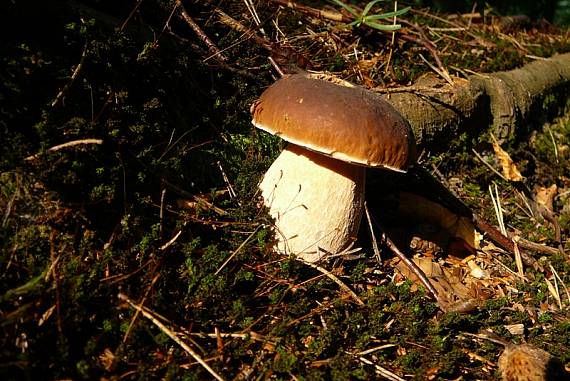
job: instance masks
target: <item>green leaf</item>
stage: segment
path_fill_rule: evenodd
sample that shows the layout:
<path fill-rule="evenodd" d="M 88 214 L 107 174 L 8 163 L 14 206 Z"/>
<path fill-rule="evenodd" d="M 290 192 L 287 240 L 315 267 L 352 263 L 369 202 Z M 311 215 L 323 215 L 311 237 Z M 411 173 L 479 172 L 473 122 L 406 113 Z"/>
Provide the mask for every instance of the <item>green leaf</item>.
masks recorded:
<path fill-rule="evenodd" d="M 370 1 L 365 7 L 361 16 L 361 18 L 364 18 L 375 4 L 381 1 L 386 1 L 384 0 L 372 0 L 374 1 Z"/>
<path fill-rule="evenodd" d="M 344 8 L 354 16 L 354 17 L 359 18 L 359 16 L 358 12 L 346 4 L 339 0 L 330 0 L 339 6 L 343 7 Z"/>
<path fill-rule="evenodd" d="M 395 16 L 399 16 L 408 12 L 411 8 L 412 7 L 408 7 L 395 11 L 382 14 L 377 14 L 369 16 L 365 16 L 367 20 L 375 20 L 391 18 Z"/>
<path fill-rule="evenodd" d="M 389 31 L 393 31 L 397 30 L 401 28 L 401 24 L 382 24 L 371 22 L 366 22 L 365 20 L 364 24 L 370 27 L 378 30 Z"/>

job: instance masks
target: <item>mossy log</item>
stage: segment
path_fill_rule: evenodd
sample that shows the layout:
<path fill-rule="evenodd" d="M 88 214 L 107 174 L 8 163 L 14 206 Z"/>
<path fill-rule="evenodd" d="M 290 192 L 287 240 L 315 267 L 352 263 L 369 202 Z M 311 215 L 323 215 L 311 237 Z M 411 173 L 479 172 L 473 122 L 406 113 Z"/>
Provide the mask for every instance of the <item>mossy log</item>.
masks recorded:
<path fill-rule="evenodd" d="M 569 100 L 568 91 L 570 87 L 570 54 L 563 54 L 532 62 L 520 68 L 511 71 L 472 75 L 465 79 L 456 79 L 452 85 L 433 76 L 427 76 L 418 80 L 412 87 L 393 90 L 379 90 L 410 122 L 414 131 L 418 145 L 423 148 L 436 152 L 445 150 L 450 139 L 454 139 L 464 132 L 478 133 L 490 129 L 500 138 L 508 139 L 528 131 L 534 123 L 543 123 L 547 117 L 556 113 Z"/>

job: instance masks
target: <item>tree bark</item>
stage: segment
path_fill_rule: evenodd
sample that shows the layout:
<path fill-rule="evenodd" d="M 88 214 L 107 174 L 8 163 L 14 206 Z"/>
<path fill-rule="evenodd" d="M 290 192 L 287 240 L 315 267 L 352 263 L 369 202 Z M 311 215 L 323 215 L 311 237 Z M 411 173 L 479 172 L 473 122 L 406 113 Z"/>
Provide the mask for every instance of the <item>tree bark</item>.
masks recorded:
<path fill-rule="evenodd" d="M 542 123 L 567 104 L 570 85 L 570 53 L 532 62 L 520 68 L 511 71 L 473 75 L 466 79 L 456 79 L 453 85 L 433 76 L 427 76 L 420 79 L 412 87 L 392 90 L 388 89 L 376 89 L 406 117 L 412 126 L 419 147 L 434 152 L 444 151 L 449 146 L 448 142 L 465 132 L 476 135 L 481 132 L 490 129 L 501 139 L 509 139 L 529 131 L 533 123 Z"/>

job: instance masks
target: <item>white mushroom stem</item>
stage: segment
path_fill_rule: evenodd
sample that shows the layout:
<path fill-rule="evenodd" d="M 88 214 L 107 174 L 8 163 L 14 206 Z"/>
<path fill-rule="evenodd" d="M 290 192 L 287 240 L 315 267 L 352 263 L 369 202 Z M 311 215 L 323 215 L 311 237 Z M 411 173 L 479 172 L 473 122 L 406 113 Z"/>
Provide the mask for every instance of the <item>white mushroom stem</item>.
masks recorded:
<path fill-rule="evenodd" d="M 335 254 L 345 249 L 355 240 L 363 210 L 365 179 L 365 168 L 310 151 L 290 143 L 267 171 L 260 186 L 265 203 L 269 208 L 270 214 L 276 221 L 277 250 L 285 254 L 294 254 L 309 262 L 316 262 L 330 253 Z"/>

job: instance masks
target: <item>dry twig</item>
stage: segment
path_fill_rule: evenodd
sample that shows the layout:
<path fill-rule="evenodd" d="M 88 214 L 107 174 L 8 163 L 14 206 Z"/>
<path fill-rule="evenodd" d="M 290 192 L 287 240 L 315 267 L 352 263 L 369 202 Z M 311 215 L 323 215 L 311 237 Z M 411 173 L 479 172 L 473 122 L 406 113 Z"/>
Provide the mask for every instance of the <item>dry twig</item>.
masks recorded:
<path fill-rule="evenodd" d="M 87 53 L 88 47 L 88 43 L 85 43 L 83 51 L 81 56 L 80 61 L 76 68 L 75 68 L 69 81 L 57 95 L 55 99 L 52 101 L 51 106 L 54 107 L 58 104 L 59 101 L 63 99 L 64 95 L 67 93 L 77 77 L 83 66 Z"/>
<path fill-rule="evenodd" d="M 221 61 L 227 61 L 227 57 L 225 57 L 219 49 L 207 35 L 203 31 L 198 25 L 190 16 L 186 11 L 181 1 L 177 0 L 177 6 L 181 9 L 180 14 L 181 18 L 185 21 L 196 34 L 208 47 L 211 57 L 215 57 Z"/>
<path fill-rule="evenodd" d="M 159 328 L 189 354 L 217 380 L 220 381 L 224 381 L 224 379 L 207 364 L 198 354 L 177 336 L 177 334 L 167 327 L 162 323 L 150 312 L 146 310 L 140 306 L 136 304 L 129 298 L 125 295 L 119 292 L 118 297 L 119 299 L 129 304 L 133 308 L 139 312 Z"/>
<path fill-rule="evenodd" d="M 302 263 L 311 267 L 319 271 L 324 274 L 330 279 L 338 285 L 341 289 L 347 293 L 360 305 L 364 305 L 364 303 L 358 296 L 358 295 L 347 286 L 337 277 L 333 274 L 324 268 L 313 263 L 304 260 L 300 258 L 296 257 L 295 259 Z"/>

